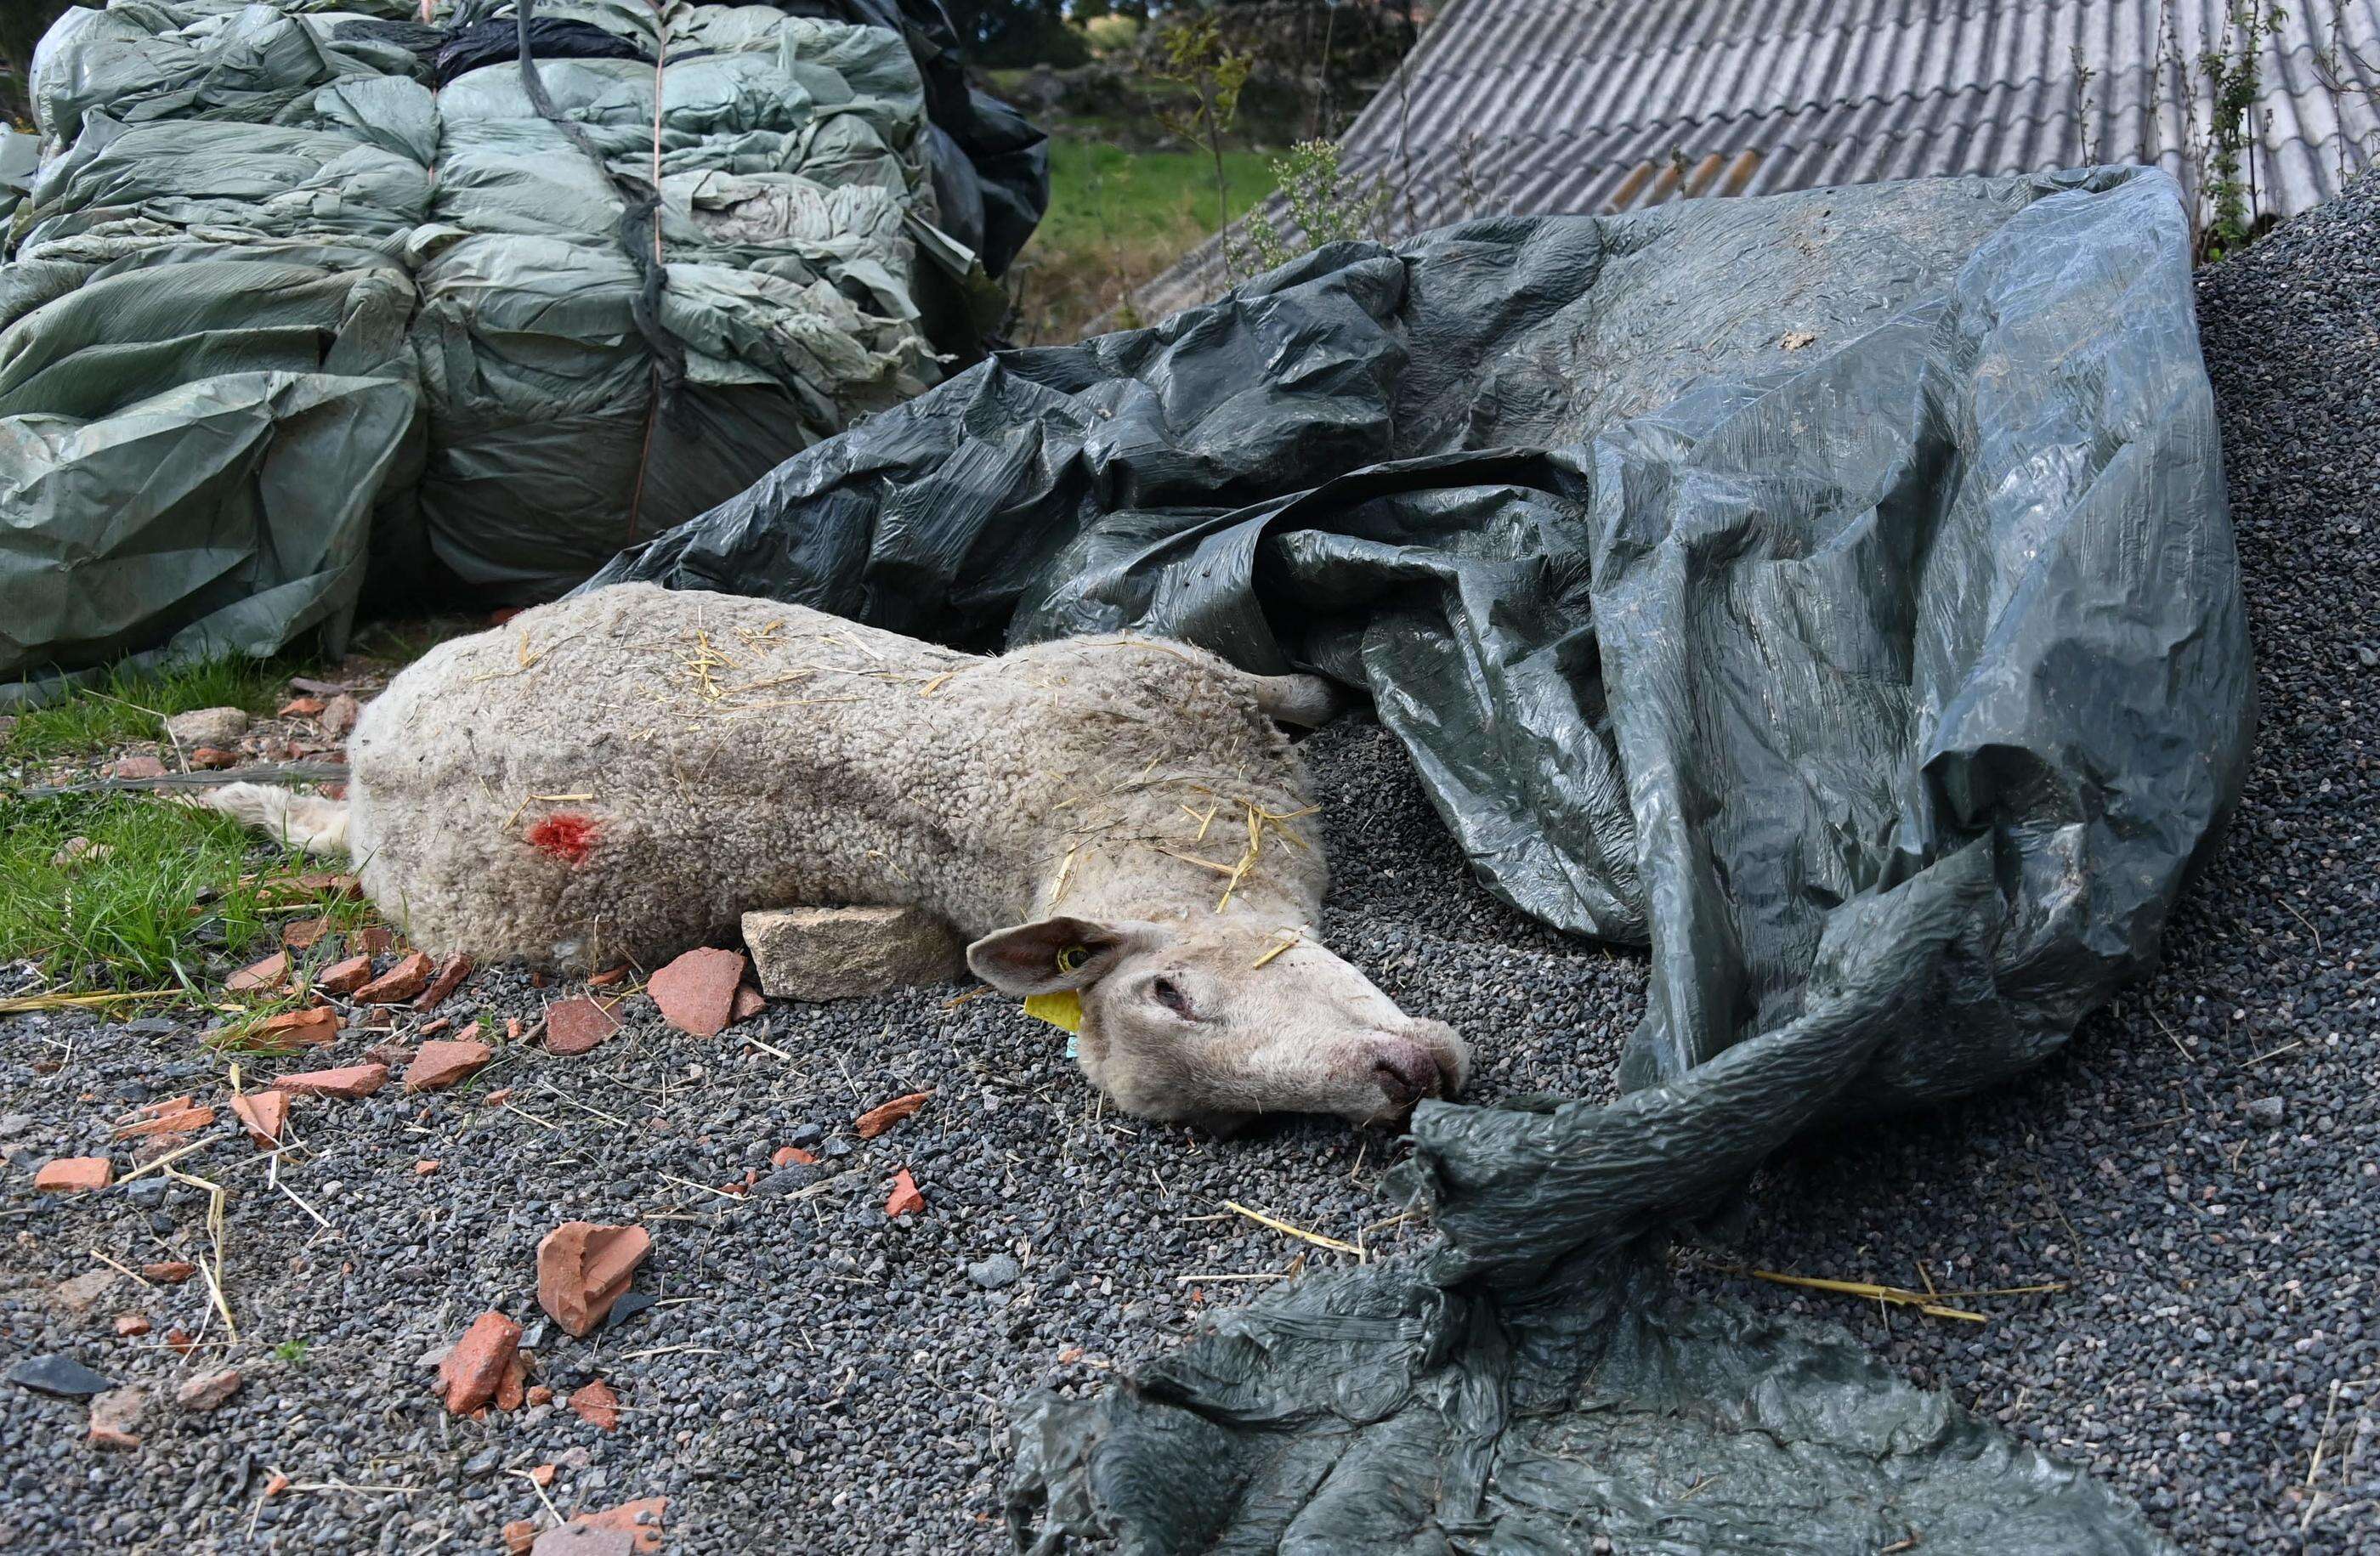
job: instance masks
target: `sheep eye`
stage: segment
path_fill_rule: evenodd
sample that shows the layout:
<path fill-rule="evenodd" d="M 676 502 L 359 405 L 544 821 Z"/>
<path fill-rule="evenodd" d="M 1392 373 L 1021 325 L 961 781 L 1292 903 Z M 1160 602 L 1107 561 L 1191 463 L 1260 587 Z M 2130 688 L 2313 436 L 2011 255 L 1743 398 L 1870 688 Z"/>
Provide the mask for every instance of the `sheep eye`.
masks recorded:
<path fill-rule="evenodd" d="M 1185 1019 L 1193 1019 L 1191 1002 L 1182 989 L 1170 979 L 1160 977 L 1151 984 L 1151 993 L 1155 998 L 1175 1015 Z"/>

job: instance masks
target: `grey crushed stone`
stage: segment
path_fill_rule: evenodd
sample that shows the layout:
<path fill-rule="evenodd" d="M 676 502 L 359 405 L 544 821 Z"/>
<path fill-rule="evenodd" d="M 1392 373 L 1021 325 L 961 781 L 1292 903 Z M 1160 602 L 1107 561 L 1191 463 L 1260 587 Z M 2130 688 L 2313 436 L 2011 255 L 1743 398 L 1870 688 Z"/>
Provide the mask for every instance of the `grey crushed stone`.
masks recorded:
<path fill-rule="evenodd" d="M 562 1466 L 551 1495 L 565 1511 L 666 1493 L 671 1550 L 997 1550 L 1005 1404 L 1030 1385 L 1088 1390 L 1262 1284 L 1212 1280 L 1336 1260 L 1220 1210 L 1227 1198 L 1402 1257 L 1427 1242 L 1376 1189 L 1394 1141 L 1302 1119 L 1229 1143 L 1104 1116 L 1044 1028 L 1003 1002 L 932 990 L 820 1007 L 773 1007 L 755 1031 L 793 1058 L 671 1034 L 637 1001 L 623 1034 L 579 1061 L 511 1052 L 456 1093 L 303 1108 L 309 1154 L 282 1176 L 332 1226 L 268 1189 L 244 1140 L 188 1164 L 232 1188 L 225 1241 L 239 1337 L 175 1358 L 156 1335 L 202 1321 L 203 1285 L 117 1290 L 80 1320 L 59 1312 L 46 1288 L 91 1269 L 88 1248 L 133 1263 L 204 1248 L 204 1197 L 185 1185 L 37 1201 L 25 1188 L 41 1158 L 103 1149 L 110 1112 L 218 1077 L 179 1023 L 27 1016 L 0 1021 L 0 1203 L 12 1256 L 0 1268 L 0 1340 L 12 1354 L 67 1353 L 153 1385 L 233 1364 L 247 1386 L 213 1416 L 156 1423 L 137 1455 L 88 1449 L 80 1405 L 19 1394 L 0 1412 L 0 1484 L 18 1549 L 368 1550 L 493 1549 L 498 1526 L 539 1507 L 525 1479 L 469 1468 Z M 2220 404 L 2264 697 L 2258 756 L 2236 825 L 2168 927 L 2166 965 L 2032 1076 L 1967 1104 L 1813 1137 L 1760 1173 L 1740 1214 L 1679 1252 L 1682 1283 L 1844 1323 L 1904 1372 L 2108 1478 L 2187 1550 L 2380 1551 L 2379 1331 L 2370 1313 L 2380 1268 L 2380 1039 L 2374 1031 L 2380 895 L 2371 859 L 2372 668 L 2380 661 L 2380 183 L 2371 178 L 2201 279 L 2202 326 Z M 1451 1018 L 1480 1042 L 1475 1097 L 1610 1093 L 1609 1064 L 1642 1007 L 1642 959 L 1560 939 L 1480 892 L 1381 730 L 1344 721 L 1310 741 L 1337 877 L 1323 931 L 1411 1008 Z M 542 1381 L 561 1390 L 604 1375 L 626 1408 L 608 1437 L 556 1406 L 475 1424 L 444 1417 L 427 1364 L 487 1305 L 534 1321 L 532 1249 L 554 1222 L 645 1217 L 657 1244 L 638 1285 L 662 1301 L 581 1343 L 529 1322 Z M 2063 1281 L 2050 1295 L 1977 1299 L 1989 1325 L 1920 1319 L 1727 1273 L 1732 1266 L 1969 1288 Z M 514 973 L 488 972 L 450 1003 L 454 1014 L 528 1014 L 542 996 Z M 930 1087 L 934 1103 L 874 1142 L 849 1127 L 867 1105 Z M 414 1487 L 407 1496 L 257 1495 L 275 1468 L 298 1480 Z M 926 1212 L 887 1222 L 882 1198 L 904 1164 L 927 1195 Z M 782 1143 L 822 1152 L 820 1167 L 782 1177 L 768 1163 Z M 732 1200 L 662 1176 L 715 1187 L 756 1173 L 773 1191 Z M 147 1311 L 154 1334 L 115 1340 L 112 1312 Z M 1003 1255 L 1020 1276 L 995 1291 L 969 1273 Z"/>
<path fill-rule="evenodd" d="M 106 1149 L 107 1119 L 134 1102 L 219 1086 L 222 1067 L 175 1021 L 111 1027 L 79 1014 L 0 1021 L 0 1113 L 31 1119 L 9 1138 L 0 1214 L 19 1241 L 0 1285 L 6 1343 L 76 1354 L 167 1396 L 187 1376 L 232 1365 L 245 1385 L 212 1414 L 152 1419 L 139 1454 L 94 1455 L 78 1406 L 36 1400 L 0 1417 L 0 1481 L 18 1550 L 70 1551 L 103 1543 L 293 1551 L 410 1550 L 452 1532 L 452 1550 L 493 1550 L 502 1525 L 540 1512 L 536 1490 L 511 1470 L 556 1462 L 552 1499 L 565 1513 L 666 1494 L 671 1551 L 1000 1550 L 1007 1402 L 1037 1383 L 1083 1391 L 1182 1340 L 1200 1311 L 1243 1300 L 1267 1282 L 1222 1279 L 1344 1261 L 1220 1209 L 1228 1199 L 1392 1256 L 1427 1240 L 1377 1188 L 1397 1142 L 1326 1120 L 1281 1120 L 1233 1142 L 1120 1118 L 1098 1105 L 1051 1028 L 955 984 L 822 1006 L 783 1005 L 710 1042 L 669 1031 L 644 998 L 623 1007 L 624 1031 L 577 1060 L 513 1048 L 452 1092 L 299 1104 L 292 1116 L 307 1150 L 280 1176 L 330 1227 L 263 1183 L 262 1158 L 237 1136 L 180 1164 L 229 1188 L 225 1245 L 237 1343 L 212 1326 L 187 1360 L 162 1346 L 169 1327 L 201 1333 L 204 1281 L 147 1292 L 125 1283 L 79 1320 L 58 1311 L 47 1288 L 92 1266 L 91 1248 L 132 1265 L 207 1250 L 202 1192 L 155 1175 L 90 1197 L 34 1199 L 26 1185 L 42 1158 Z M 1310 740 L 1336 881 L 1321 928 L 1411 1008 L 1460 1015 L 1487 1040 L 1474 1095 L 1609 1091 L 1609 1062 L 1641 1003 L 1642 960 L 1546 932 L 1480 892 L 1385 730 L 1351 719 Z M 478 1423 L 449 1417 L 433 1396 L 435 1357 L 489 1306 L 524 1321 L 541 1381 L 563 1393 L 601 1375 L 623 1398 L 621 1430 L 603 1435 L 557 1404 Z M 533 1248 L 555 1223 L 641 1218 L 656 1244 L 635 1285 L 660 1301 L 578 1343 L 538 1321 Z M 478 973 L 436 1014 L 493 1032 L 564 993 L 499 969 Z M 384 1036 L 357 1027 L 328 1050 L 249 1066 L 261 1075 L 353 1062 Z M 925 1089 L 933 1100 L 872 1142 L 858 1140 L 852 1121 L 877 1103 Z M 259 1493 L 275 1471 L 300 1482 L 415 1487 L 406 1497 Z M 881 1212 L 895 1172 L 907 1166 L 927 1210 L 889 1221 Z M 134 1308 L 151 1317 L 152 1335 L 116 1340 L 113 1314 Z M 786 1144 L 820 1152 L 820 1164 L 771 1165 Z M 71 1055 L 53 1075 L 29 1065 Z"/>

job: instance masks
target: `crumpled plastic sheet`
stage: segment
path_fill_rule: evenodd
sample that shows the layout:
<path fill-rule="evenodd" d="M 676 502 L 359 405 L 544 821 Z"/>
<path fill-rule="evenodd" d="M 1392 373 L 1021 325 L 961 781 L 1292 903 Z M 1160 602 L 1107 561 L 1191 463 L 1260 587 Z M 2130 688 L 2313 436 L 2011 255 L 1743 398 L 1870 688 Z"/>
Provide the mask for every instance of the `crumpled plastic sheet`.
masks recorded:
<path fill-rule="evenodd" d="M 1257 671 L 1315 669 L 1367 690 L 1488 885 L 1549 924 L 1648 948 L 1649 1004 L 1621 1058 L 1620 1099 L 1419 1107 L 1397 1190 L 1427 1205 L 1443 1239 L 1424 1263 L 1302 1281 L 1212 1320 L 1200 1338 L 1087 1402 L 1038 1393 L 1018 1405 L 1011 1528 L 1037 1551 L 1095 1533 L 1133 1550 L 1794 1551 L 2131 1552 L 2166 1547 L 2126 1501 L 1868 1362 L 1840 1333 L 1668 1292 L 1658 1256 L 1672 1229 L 1724 1204 L 1757 1163 L 1803 1129 L 1967 1095 L 2038 1063 L 2120 984 L 2152 966 L 2171 905 L 2238 798 L 2253 720 L 2251 664 L 2179 190 L 2154 170 L 2101 169 L 1676 203 L 1619 216 L 1484 219 L 1390 248 L 1336 244 L 1152 328 L 994 359 L 783 464 L 751 489 L 596 574 L 770 595 L 923 635 L 970 644 L 1129 628 L 1198 642 Z"/>
<path fill-rule="evenodd" d="M 108 575 L 105 630 L 48 639 L 29 617 L 0 648 L 0 678 L 67 675 L 173 642 L 175 654 L 279 646 L 254 611 L 236 640 L 176 623 L 223 579 L 275 580 L 288 633 L 324 623 L 335 646 L 366 578 L 390 601 L 467 585 L 485 599 L 550 598 L 637 536 L 658 532 L 739 490 L 782 458 L 938 380 L 942 349 L 974 350 L 980 301 L 1047 200 L 1040 132 L 965 89 L 945 19 L 932 0 L 856 0 L 786 9 L 636 0 L 442 0 L 427 27 L 410 0 L 116 0 L 64 15 L 41 43 L 30 84 L 49 151 L 10 214 L 0 276 L 0 357 L 12 381 L 1 416 L 80 418 L 82 436 L 27 421 L 0 466 L 0 589 L 38 574 Z M 329 334 L 298 320 L 276 286 L 319 299 L 355 283 L 404 299 L 399 337 L 361 370 L 396 384 L 412 417 L 365 422 L 387 445 L 322 444 L 319 501 L 280 492 L 268 529 L 236 476 L 185 490 L 122 550 L 110 516 L 148 480 L 140 459 L 165 405 L 206 404 L 204 374 L 251 368 L 341 376 Z M 287 557 L 334 545 L 363 479 L 370 564 L 288 576 Z M 247 280 L 252 308 L 202 286 L 203 320 L 183 318 L 177 288 L 199 271 Z M 518 55 L 523 17 L 553 119 L 530 101 Z M 79 289 L 108 296 L 113 313 L 75 303 Z"/>

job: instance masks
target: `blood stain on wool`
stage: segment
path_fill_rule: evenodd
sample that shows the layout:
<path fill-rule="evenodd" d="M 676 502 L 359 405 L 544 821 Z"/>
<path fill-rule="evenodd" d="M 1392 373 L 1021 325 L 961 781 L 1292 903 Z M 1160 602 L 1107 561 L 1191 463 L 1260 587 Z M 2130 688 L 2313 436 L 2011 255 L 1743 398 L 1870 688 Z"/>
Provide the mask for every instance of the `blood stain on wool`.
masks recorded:
<path fill-rule="evenodd" d="M 531 827 L 526 838 L 529 844 L 542 851 L 573 864 L 583 862 L 590 852 L 597 830 L 592 819 L 581 814 L 564 812 L 547 815 Z"/>

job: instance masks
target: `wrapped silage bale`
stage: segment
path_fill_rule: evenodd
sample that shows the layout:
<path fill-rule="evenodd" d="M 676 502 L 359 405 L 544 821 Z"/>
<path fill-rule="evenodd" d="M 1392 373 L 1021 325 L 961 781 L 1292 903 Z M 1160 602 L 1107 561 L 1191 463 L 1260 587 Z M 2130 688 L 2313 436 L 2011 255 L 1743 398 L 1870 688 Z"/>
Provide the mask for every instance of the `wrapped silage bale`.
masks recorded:
<path fill-rule="evenodd" d="M 958 84 L 931 0 L 736 6 L 617 0 L 452 0 L 427 8 L 396 0 L 122 0 L 64 16 L 40 45 L 30 82 L 44 154 L 10 221 L 0 277 L 0 594 L 47 602 L 0 622 L 0 676 L 36 682 L 145 650 L 268 652 L 316 622 L 340 636 L 366 578 L 394 597 L 430 584 L 506 603 L 558 594 L 619 549 L 730 497 L 786 456 L 936 381 L 988 291 L 983 258 L 1004 264 L 1047 192 L 1035 132 Z M 206 449 L 208 471 L 159 482 L 156 461 L 190 462 Z"/>

